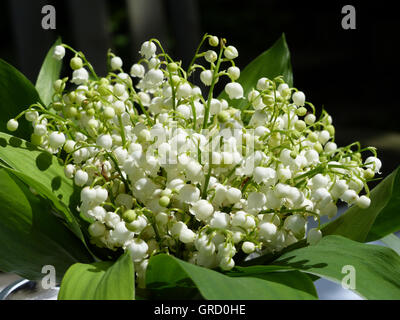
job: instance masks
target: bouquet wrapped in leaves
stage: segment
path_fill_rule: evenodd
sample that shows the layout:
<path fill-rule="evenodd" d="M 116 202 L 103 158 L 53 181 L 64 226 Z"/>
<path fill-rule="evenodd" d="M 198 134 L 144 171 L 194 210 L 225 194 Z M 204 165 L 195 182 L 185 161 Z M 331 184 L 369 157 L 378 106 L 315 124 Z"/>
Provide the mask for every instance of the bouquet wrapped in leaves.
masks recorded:
<path fill-rule="evenodd" d="M 382 165 L 374 147 L 362 147 L 358 142 L 345 146 L 337 146 L 332 116 L 310 103 L 303 92 L 293 86 L 289 53 L 284 36 L 242 71 L 234 64 L 239 51 L 224 39 L 205 34 L 188 68 L 170 57 L 155 38 L 141 45 L 141 59 L 124 72 L 122 59 L 110 51 L 108 55 L 109 73 L 101 78 L 83 54 L 58 41 L 46 57 L 35 88 L 16 70 L 2 60 L 0 87 L 2 115 L 0 129 L 13 132 L 16 136 L 0 133 L 0 268 L 33 279 L 41 279 L 43 265 L 53 265 L 61 285 L 59 299 L 205 298 L 209 299 L 317 299 L 313 281 L 322 276 L 341 283 L 343 267 L 351 265 L 357 272 L 351 289 L 367 299 L 400 298 L 400 257 L 392 249 L 362 243 L 384 237 L 395 250 L 399 240 L 391 233 L 399 230 L 400 220 L 394 209 L 399 201 L 398 169 L 371 191 L 367 183 L 378 176 Z M 72 55 L 70 59 L 71 77 L 59 79 L 61 64 L 68 49 Z M 340 204 L 350 207 L 346 213 L 328 224 L 322 225 L 321 217 L 335 218 Z M 306 228 L 309 218 L 318 221 L 317 228 Z M 215 86 L 220 80 L 225 90 L 217 95 Z"/>

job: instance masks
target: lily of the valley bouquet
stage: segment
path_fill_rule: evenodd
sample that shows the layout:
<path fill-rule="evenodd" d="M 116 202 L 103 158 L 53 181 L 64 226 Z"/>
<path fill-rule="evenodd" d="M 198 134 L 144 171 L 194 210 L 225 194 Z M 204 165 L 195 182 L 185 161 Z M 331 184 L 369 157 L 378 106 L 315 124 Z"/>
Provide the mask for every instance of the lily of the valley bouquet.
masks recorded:
<path fill-rule="evenodd" d="M 117 299 L 186 298 L 225 299 L 317 299 L 313 282 L 321 276 L 342 283 L 344 266 L 353 266 L 357 273 L 349 287 L 365 298 L 400 298 L 400 257 L 389 248 L 361 243 L 381 238 L 399 229 L 399 218 L 394 216 L 395 204 L 400 200 L 397 170 L 370 193 L 368 182 L 380 175 L 381 163 L 374 147 L 362 147 L 358 142 L 339 147 L 335 142 L 335 129 L 331 116 L 308 101 L 306 93 L 293 87 L 289 53 L 284 37 L 242 71 L 235 63 L 239 51 L 226 40 L 205 34 L 188 68 L 170 57 L 155 38 L 144 42 L 140 49 L 141 59 L 129 67 L 129 73 L 125 72 L 122 60 L 110 51 L 108 55 L 109 74 L 100 77 L 83 54 L 58 41 L 46 57 L 35 88 L 12 67 L 2 61 L 2 92 L 3 124 L 20 139 L 0 132 L 0 268 L 33 279 L 43 279 L 42 266 L 53 265 L 60 286 L 59 299 Z M 68 51 L 71 76 L 59 79 L 61 65 Z M 343 216 L 324 226 L 321 218 L 335 219 L 340 204 L 350 207 Z M 316 227 L 306 228 L 309 220 L 314 220 Z M 225 88 L 220 94 L 215 87 Z"/>

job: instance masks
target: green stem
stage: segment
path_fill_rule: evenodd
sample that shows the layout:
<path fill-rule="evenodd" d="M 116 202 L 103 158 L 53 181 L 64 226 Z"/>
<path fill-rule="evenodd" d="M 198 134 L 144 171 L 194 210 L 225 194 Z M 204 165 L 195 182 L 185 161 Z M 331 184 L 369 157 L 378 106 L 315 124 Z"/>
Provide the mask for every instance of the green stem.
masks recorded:
<path fill-rule="evenodd" d="M 224 48 L 224 44 L 222 40 L 221 41 L 220 50 L 216 66 L 213 73 L 213 77 L 208 96 L 207 105 L 205 111 L 203 126 L 204 130 L 207 126 L 209 115 L 210 106 L 212 97 L 213 97 L 213 92 L 216 81 L 218 77 L 218 74 L 222 59 L 221 59 Z"/>

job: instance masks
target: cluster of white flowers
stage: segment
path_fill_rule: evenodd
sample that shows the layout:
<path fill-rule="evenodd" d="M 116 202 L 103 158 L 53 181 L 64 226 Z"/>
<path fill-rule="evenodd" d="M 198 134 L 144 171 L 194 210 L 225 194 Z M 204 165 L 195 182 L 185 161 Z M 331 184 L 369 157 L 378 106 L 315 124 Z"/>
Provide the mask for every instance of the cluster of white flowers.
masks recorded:
<path fill-rule="evenodd" d="M 236 259 L 244 259 L 250 254 L 276 252 L 304 238 L 311 244 L 317 243 L 322 235 L 318 228 L 306 230 L 307 218 L 312 215 L 317 221 L 326 214 L 330 219 L 336 215 L 338 200 L 366 209 L 370 203 L 367 181 L 380 171 L 381 165 L 374 148 L 361 149 L 358 143 L 339 148 L 334 141 L 334 128 L 331 118 L 324 110 L 317 119 L 314 106 L 306 100 L 305 94 L 285 83 L 281 76 L 274 79 L 261 78 L 245 98 L 243 88 L 237 81 L 241 70 L 233 63 L 238 54 L 237 49 L 214 36 L 207 35 L 202 39 L 218 50 L 201 51 L 201 45 L 187 71 L 165 53 L 156 38 L 143 43 L 140 52 L 143 58 L 131 67 L 129 74 L 123 72 L 121 59 L 110 53 L 110 73 L 99 79 L 83 55 L 77 51 L 69 63 L 73 71 L 71 82 L 77 86 L 70 92 L 65 91 L 67 78 L 55 81 L 53 102 L 48 110 L 37 103 L 23 113 L 33 127 L 31 142 L 65 159 L 65 175 L 82 189 L 79 210 L 82 217 L 90 222 L 89 233 L 94 244 L 114 250 L 121 248 L 130 252 L 135 264 L 139 282 L 143 280 L 149 257 L 161 252 L 168 253 L 200 266 L 228 270 L 234 267 Z M 227 99 L 213 97 L 214 86 L 222 76 L 230 80 L 225 87 Z M 208 90 L 207 96 L 187 79 L 201 69 L 199 77 Z M 63 59 L 67 45 L 55 47 L 54 59 Z M 241 110 L 231 107 L 232 99 L 243 99 L 246 103 Z M 17 119 L 11 119 L 7 128 L 13 132 L 18 126 Z M 362 161 L 362 151 L 370 151 L 373 155 Z M 194 62 L 204 58 L 205 62 L 201 65 Z M 90 80 L 88 70 L 94 75 Z"/>

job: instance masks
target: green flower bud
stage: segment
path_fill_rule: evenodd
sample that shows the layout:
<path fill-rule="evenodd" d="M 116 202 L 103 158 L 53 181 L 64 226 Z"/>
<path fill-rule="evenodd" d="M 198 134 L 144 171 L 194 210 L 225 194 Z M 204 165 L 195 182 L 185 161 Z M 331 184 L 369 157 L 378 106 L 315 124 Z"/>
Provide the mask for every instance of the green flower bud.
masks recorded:
<path fill-rule="evenodd" d="M 291 92 L 290 88 L 286 88 L 282 90 L 281 95 L 284 97 L 288 97 L 291 93 Z"/>
<path fill-rule="evenodd" d="M 318 138 L 317 134 L 315 132 L 311 132 L 308 136 L 308 139 L 309 141 L 314 143 L 317 142 Z"/>
<path fill-rule="evenodd" d="M 69 118 L 73 118 L 77 116 L 78 112 L 76 108 L 74 107 L 68 107 L 66 111 L 66 116 Z"/>
<path fill-rule="evenodd" d="M 80 69 L 83 67 L 83 63 L 82 59 L 78 57 L 75 57 L 71 59 L 70 64 L 71 69 L 75 70 Z"/>
<path fill-rule="evenodd" d="M 31 140 L 32 144 L 36 145 L 37 146 L 41 145 L 41 144 L 43 141 L 43 136 L 40 136 L 33 133 L 32 135 L 31 133 Z"/>
<path fill-rule="evenodd" d="M 219 41 L 218 37 L 214 36 L 210 36 L 209 39 L 209 45 L 214 47 L 218 46 L 219 42 Z"/>
<path fill-rule="evenodd" d="M 370 168 L 366 169 L 364 171 L 364 177 L 367 179 L 372 179 L 375 175 L 374 171 Z"/>
<path fill-rule="evenodd" d="M 171 72 L 176 72 L 178 70 L 178 66 L 177 64 L 173 62 L 174 63 L 169 63 L 168 66 L 168 70 Z"/>
<path fill-rule="evenodd" d="M 296 124 L 294 125 L 296 129 L 297 130 L 301 132 L 302 131 L 306 128 L 306 125 L 304 121 L 302 120 L 298 120 L 294 123 Z"/>
<path fill-rule="evenodd" d="M 95 110 L 92 108 L 91 108 L 87 110 L 87 114 L 90 116 L 93 116 L 95 114 Z"/>
<path fill-rule="evenodd" d="M 299 116 L 305 116 L 307 112 L 307 109 L 305 107 L 301 107 L 296 110 L 296 114 Z"/>
<path fill-rule="evenodd" d="M 136 210 L 128 210 L 126 211 L 122 214 L 122 218 L 126 223 L 130 223 L 134 221 L 137 217 L 137 215 L 135 211 Z"/>
<path fill-rule="evenodd" d="M 56 93 L 57 92 L 62 92 L 65 88 L 65 83 L 60 79 L 59 79 L 54 82 L 53 87 Z"/>
<path fill-rule="evenodd" d="M 159 200 L 159 205 L 162 207 L 166 207 L 168 206 L 170 202 L 170 198 L 167 196 L 162 196 Z"/>
<path fill-rule="evenodd" d="M 103 113 L 106 119 L 112 119 L 115 115 L 115 110 L 111 107 L 107 107 L 104 109 L 104 113 Z"/>
<path fill-rule="evenodd" d="M 320 142 L 316 142 L 314 145 L 314 149 L 319 153 L 321 153 L 323 150 L 323 148 Z"/>
<path fill-rule="evenodd" d="M 270 137 L 268 141 L 269 146 L 272 147 L 276 147 L 280 145 L 281 141 L 281 134 L 278 132 L 274 132 Z"/>
<path fill-rule="evenodd" d="M 68 94 L 68 99 L 69 97 L 70 102 L 73 102 L 71 103 L 75 102 L 76 98 L 76 93 L 73 91 Z"/>
<path fill-rule="evenodd" d="M 329 132 L 329 133 L 331 137 L 334 136 L 335 132 L 335 129 L 333 125 L 329 125 L 324 128 Z"/>
<path fill-rule="evenodd" d="M 58 111 L 62 110 L 63 104 L 60 102 L 55 102 L 51 105 L 54 110 Z"/>
<path fill-rule="evenodd" d="M 230 116 L 228 112 L 224 110 L 224 111 L 219 112 L 217 116 L 219 122 L 224 123 L 228 121 Z"/>
<path fill-rule="evenodd" d="M 172 83 L 174 86 L 178 85 L 181 81 L 181 79 L 178 75 L 174 75 L 170 78 L 172 78 Z"/>
<path fill-rule="evenodd" d="M 267 106 L 270 106 L 274 104 L 275 103 L 275 99 L 273 95 L 264 95 L 262 98 L 263 103 Z"/>

